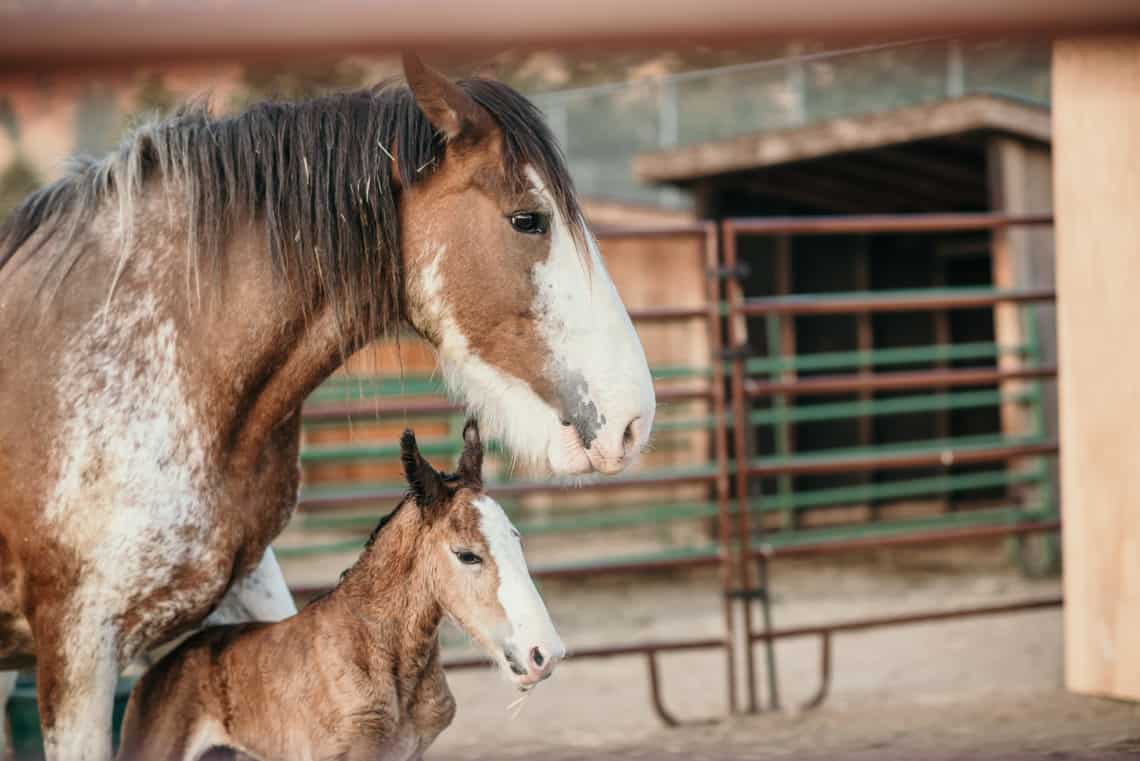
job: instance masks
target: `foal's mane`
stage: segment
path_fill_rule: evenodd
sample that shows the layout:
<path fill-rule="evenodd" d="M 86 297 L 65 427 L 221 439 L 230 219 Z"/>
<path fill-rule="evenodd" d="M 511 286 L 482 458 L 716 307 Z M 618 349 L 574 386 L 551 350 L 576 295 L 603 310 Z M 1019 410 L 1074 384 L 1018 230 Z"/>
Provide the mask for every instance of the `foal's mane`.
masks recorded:
<path fill-rule="evenodd" d="M 234 227 L 253 221 L 261 226 L 275 271 L 311 303 L 334 305 L 348 339 L 373 337 L 395 322 L 400 312 L 400 230 L 393 160 L 403 184 L 416 185 L 440 166 L 446 147 L 416 103 L 407 85 L 388 82 L 371 89 L 328 95 L 300 102 L 261 102 L 234 116 L 216 118 L 205 104 L 190 104 L 167 118 L 142 125 L 127 136 L 120 147 L 102 160 L 79 159 L 63 178 L 35 192 L 0 223 L 0 268 L 29 240 L 34 253 L 55 238 L 50 269 L 61 282 L 85 248 L 78 239 L 99 213 L 117 209 L 123 253 L 119 268 L 130 252 L 145 184 L 160 181 L 173 219 L 185 209 L 188 217 L 188 278 L 209 277 Z M 566 162 L 536 106 L 509 86 L 492 80 L 468 79 L 458 85 L 488 112 L 501 128 L 504 170 L 522 188 L 527 164 L 537 170 L 568 222 L 582 223 Z"/>
<path fill-rule="evenodd" d="M 402 509 L 410 503 L 414 506 L 415 500 L 414 495 L 410 490 L 391 511 L 382 516 L 371 532 L 363 546 L 361 553 L 353 564 L 342 571 L 337 581 L 337 585 L 343 582 L 350 573 L 355 570 L 375 544 L 384 528 L 389 525 Z M 457 473 L 440 473 L 446 485 L 457 489 L 465 484 Z M 332 592 L 331 588 L 311 599 L 306 605 L 310 605 L 326 597 Z"/>

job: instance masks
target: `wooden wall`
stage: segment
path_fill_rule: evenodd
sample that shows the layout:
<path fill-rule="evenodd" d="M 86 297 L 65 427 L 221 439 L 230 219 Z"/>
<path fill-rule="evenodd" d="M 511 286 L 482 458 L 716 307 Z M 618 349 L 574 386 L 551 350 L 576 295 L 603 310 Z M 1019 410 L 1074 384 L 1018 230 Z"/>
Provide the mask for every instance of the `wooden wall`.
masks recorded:
<path fill-rule="evenodd" d="M 1056 209 L 1061 451 L 1067 686 L 1077 692 L 1140 700 L 1140 354 L 1137 333 L 1140 314 L 1140 37 L 1109 39 L 1082 38 L 1058 41 L 1053 51 L 1054 181 Z"/>

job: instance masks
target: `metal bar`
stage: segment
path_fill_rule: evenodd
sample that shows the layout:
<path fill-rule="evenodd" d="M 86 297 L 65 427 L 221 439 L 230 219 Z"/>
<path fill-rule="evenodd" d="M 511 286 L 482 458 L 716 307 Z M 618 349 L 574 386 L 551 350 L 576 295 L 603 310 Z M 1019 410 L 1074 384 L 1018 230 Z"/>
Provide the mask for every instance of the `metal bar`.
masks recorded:
<path fill-rule="evenodd" d="M 850 296 L 832 296 L 800 295 L 746 300 L 739 308 L 741 314 L 749 316 L 780 315 L 800 315 L 957 309 L 990 307 L 996 304 L 1011 304 L 1054 301 L 1057 295 L 1053 289 L 1039 288 L 999 291 L 923 294 L 910 293 L 899 295 L 882 292 L 872 295 Z"/>
<path fill-rule="evenodd" d="M 709 552 L 688 557 L 668 558 L 602 564 L 580 565 L 571 565 L 547 568 L 537 567 L 532 569 L 530 575 L 537 579 L 576 579 L 608 574 L 624 574 L 651 573 L 669 570 L 680 570 L 716 566 L 721 562 L 718 552 Z M 293 595 L 299 597 L 311 597 L 327 593 L 333 589 L 333 585 L 298 585 L 290 588 Z M 724 640 L 718 640 L 722 645 Z"/>
<path fill-rule="evenodd" d="M 854 264 L 855 274 L 855 288 L 859 291 L 871 291 L 869 244 L 869 236 L 861 235 L 855 238 Z M 857 394 L 857 400 L 864 412 L 857 420 L 857 435 L 860 446 L 872 446 L 874 438 L 874 418 L 867 412 L 875 397 L 871 390 L 860 390 Z M 856 331 L 856 348 L 862 357 L 869 358 L 874 350 L 874 326 L 872 313 L 864 312 L 855 315 Z M 855 372 L 862 377 L 866 378 L 874 376 L 874 369 L 869 361 L 859 361 Z M 870 499 L 865 506 L 870 521 L 877 521 L 880 517 L 879 504 Z M 869 485 L 875 481 L 875 472 L 869 471 L 861 474 L 859 479 L 862 484 Z M 795 398 L 795 394 L 785 394 L 784 398 Z"/>
<path fill-rule="evenodd" d="M 717 466 L 717 477 L 715 483 L 718 534 L 721 551 L 721 568 L 722 588 L 726 590 L 736 586 L 735 559 L 732 550 L 731 523 L 731 510 L 729 502 L 729 459 L 727 439 L 727 413 L 723 374 L 715 371 L 709 377 L 711 404 L 714 420 L 714 453 Z M 733 603 L 725 596 L 722 600 L 722 614 L 725 632 L 725 654 L 727 705 L 730 715 L 738 711 L 735 650 L 733 644 L 734 636 Z M 711 365 L 719 362 L 723 342 L 722 338 L 720 278 L 710 275 L 706 281 L 706 296 L 708 311 L 707 323 Z M 711 274 L 720 268 L 719 231 L 714 223 L 704 223 L 705 270 Z"/>
<path fill-rule="evenodd" d="M 746 468 L 736 468 L 737 511 L 737 540 L 740 550 L 737 554 L 737 584 L 742 588 L 751 588 L 751 575 L 745 559 L 751 532 L 748 489 L 749 481 Z M 745 406 L 743 358 L 737 353 L 731 361 L 731 387 L 733 415 L 735 423 L 733 427 L 735 456 L 738 463 L 746 459 L 748 450 L 746 436 L 748 428 L 743 422 L 748 418 Z M 742 318 L 737 312 L 743 297 L 739 280 L 734 278 L 726 282 L 728 349 L 736 349 L 746 343 L 746 336 L 742 334 Z M 755 713 L 758 709 L 755 679 L 755 662 L 751 647 L 744 647 L 747 711 Z M 721 225 L 725 269 L 735 269 L 738 265 L 736 232 L 730 221 Z M 744 603 L 742 613 L 745 642 L 750 642 L 753 631 L 751 606 Z"/>
<path fill-rule="evenodd" d="M 1017 215 L 994 213 L 946 213 L 938 214 L 837 216 L 741 218 L 728 219 L 724 222 L 741 234 L 803 234 L 940 232 L 947 231 L 992 230 L 1013 226 L 1053 225 L 1053 215 Z"/>
<path fill-rule="evenodd" d="M 769 636 L 761 633 L 754 635 L 754 641 L 765 639 L 779 640 L 828 633 L 832 635 L 840 633 L 951 620 L 961 618 L 999 615 L 1044 609 L 1063 605 L 1063 598 L 1059 596 L 988 606 L 980 606 L 943 611 L 925 612 L 882 617 L 871 617 L 827 625 L 799 627 L 773 631 Z"/>
<path fill-rule="evenodd" d="M 827 506 L 835 506 L 882 499 L 896 499 L 919 496 L 947 491 L 966 491 L 995 486 L 1006 486 L 1039 481 L 1043 476 L 1031 473 L 1013 474 L 1003 469 L 930 476 L 892 481 L 803 490 L 792 496 L 788 503 L 782 503 L 780 499 L 767 498 L 763 507 L 757 506 L 753 509 L 774 510 L 785 509 L 790 506 L 798 510 Z"/>
<path fill-rule="evenodd" d="M 776 394 L 807 395 L 842 393 L 862 391 L 898 390 L 920 388 L 995 384 L 1005 380 L 1049 378 L 1057 376 L 1057 369 L 1054 365 L 1041 367 L 1001 370 L 994 368 L 895 372 L 870 375 L 845 375 L 819 376 L 791 381 L 748 381 L 744 390 L 749 396 L 756 397 Z"/>
<path fill-rule="evenodd" d="M 794 407 L 783 413 L 768 411 L 753 412 L 748 421 L 755 425 L 775 425 L 785 422 L 830 421 L 851 418 L 869 419 L 906 413 L 994 407 L 1006 402 L 1023 402 L 1032 401 L 1032 395 L 1027 392 L 1005 395 L 996 390 L 965 391 L 910 395 L 878 399 L 873 401 L 860 400 L 819 403 Z M 682 425 L 679 429 L 688 430 L 707 424 L 704 420 L 683 420 L 665 424 L 665 430 Z M 949 438 L 949 427 L 946 432 L 938 434 L 934 439 L 941 440 Z M 871 448 L 873 444 L 864 444 L 861 448 Z"/>
<path fill-rule="evenodd" d="M 796 353 L 795 338 L 795 316 L 790 314 L 772 314 L 766 316 L 768 355 L 786 358 L 794 357 Z M 789 417 L 789 400 L 787 395 L 777 394 L 772 400 L 772 413 L 776 419 L 773 435 L 776 455 L 782 457 L 792 454 L 795 448 L 795 430 Z M 776 248 L 774 263 L 775 268 L 774 279 L 777 293 L 784 297 L 792 292 L 792 277 L 790 252 L 791 242 L 789 236 L 782 235 L 775 238 Z M 772 372 L 771 380 L 793 382 L 798 374 L 794 367 Z M 778 480 L 778 491 L 781 498 L 785 498 L 793 492 L 793 479 L 789 476 L 781 476 Z M 784 529 L 795 529 L 798 517 L 794 510 L 787 510 L 784 516 Z M 755 423 L 754 414 L 749 414 L 749 423 Z"/>
<path fill-rule="evenodd" d="M 925 346 L 876 349 L 868 352 L 852 351 L 819 352 L 800 355 L 790 362 L 782 359 L 777 362 L 767 358 L 749 359 L 746 364 L 746 371 L 750 374 L 771 371 L 774 367 L 816 371 L 828 369 L 852 367 L 925 363 L 940 361 L 994 359 L 1004 355 L 1022 352 L 1024 347 L 1016 346 L 1005 347 L 989 342 L 973 342 L 943 346 Z"/>
<path fill-rule="evenodd" d="M 771 632 L 773 628 L 772 621 L 768 558 L 763 556 L 757 556 L 757 589 L 760 593 L 759 601 L 764 632 Z M 778 678 L 774 645 L 774 641 L 769 639 L 766 643 L 765 651 L 769 701 L 769 709 L 775 711 L 780 709 Z M 746 606 L 751 607 L 747 598 L 741 602 Z"/>
<path fill-rule="evenodd" d="M 343 402 L 306 404 L 302 411 L 302 420 L 307 423 L 322 422 L 337 422 L 352 417 L 365 417 L 448 414 L 462 412 L 464 407 L 441 397 L 425 399 L 376 398 Z M 657 401 L 674 402 L 710 399 L 709 389 L 662 388 L 656 390 Z"/>
<path fill-rule="evenodd" d="M 656 659 L 656 651 L 650 650 L 645 653 L 648 669 L 652 704 L 655 712 L 665 725 L 669 727 L 676 727 L 680 725 L 679 721 L 664 707 L 660 693 L 660 681 Z"/>
<path fill-rule="evenodd" d="M 925 546 L 1057 531 L 1060 527 L 1060 521 L 1055 519 L 1030 523 L 1002 526 L 980 526 L 964 528 L 940 529 L 923 532 L 913 532 L 900 535 L 831 540 L 807 544 L 776 546 L 761 543 L 750 550 L 752 555 L 773 558 L 804 557 L 816 557 L 872 549 L 913 546 Z"/>
<path fill-rule="evenodd" d="M 668 306 L 634 308 L 628 310 L 631 319 L 636 322 L 654 322 L 677 321 L 697 319 L 706 319 L 708 315 L 708 309 L 706 305 L 688 307 Z"/>
<path fill-rule="evenodd" d="M 821 632 L 820 637 L 820 683 L 817 692 L 807 701 L 801 705 L 801 711 L 812 710 L 819 707 L 825 701 L 830 689 L 832 673 L 832 659 L 831 632 Z"/>
<path fill-rule="evenodd" d="M 648 225 L 611 226 L 601 225 L 593 227 L 592 231 L 598 240 L 619 240 L 624 238 L 667 237 L 707 236 L 710 223 L 705 221 L 697 221 L 688 223 L 683 222 Z"/>
<path fill-rule="evenodd" d="M 724 647 L 724 640 L 717 638 L 700 638 L 688 640 L 669 640 L 636 642 L 614 646 L 605 645 L 569 650 L 567 658 L 571 660 L 594 658 L 603 658 L 622 657 L 662 652 L 685 652 L 714 649 Z M 444 668 L 448 670 L 461 670 L 479 668 L 488 668 L 493 665 L 487 657 L 483 656 L 451 659 L 444 662 Z"/>
<path fill-rule="evenodd" d="M 969 449 L 945 449 L 913 453 L 908 452 L 880 455 L 827 457 L 801 456 L 798 462 L 794 459 L 784 462 L 766 462 L 754 463 L 739 469 L 754 477 L 771 477 L 783 474 L 793 475 L 850 472 L 879 469 L 959 465 L 965 465 L 1008 460 L 1028 456 L 1057 454 L 1059 446 L 1055 440 L 1050 442 Z"/>
<path fill-rule="evenodd" d="M 654 477 L 628 477 L 589 481 L 575 485 L 547 482 L 512 482 L 488 485 L 487 490 L 493 495 L 507 495 L 516 496 L 574 490 L 609 491 L 628 488 L 643 488 L 673 486 L 688 484 L 713 483 L 717 475 L 712 471 L 695 471 Z M 402 497 L 406 491 L 405 487 L 395 485 L 391 487 L 332 494 L 315 493 L 303 494 L 298 502 L 301 510 L 315 511 L 369 505 Z"/>
<path fill-rule="evenodd" d="M 1013 474 L 1003 470 L 966 473 L 800 491 L 785 500 L 781 498 L 766 498 L 762 506 L 753 506 L 753 510 L 807 510 L 878 499 L 911 497 L 946 491 L 956 492 L 996 486 L 1005 486 L 1039 482 L 1047 478 L 1047 473 L 1039 471 Z M 595 503 L 591 511 L 575 512 L 555 518 L 531 521 L 516 521 L 516 526 L 525 536 L 578 531 L 595 531 L 618 527 L 719 517 L 722 506 L 718 501 L 670 502 L 666 506 L 661 500 L 626 504 L 619 508 L 598 512 L 597 507 L 606 507 L 610 503 Z M 371 529 L 381 517 L 380 511 L 367 514 L 331 515 L 324 513 L 308 513 L 302 515 L 302 528 L 337 531 Z M 727 533 L 721 532 L 721 547 L 726 540 L 731 544 L 731 524 Z M 726 504 L 725 518 L 731 523 L 731 507 Z M 971 511 L 970 516 L 978 516 L 984 512 Z"/>

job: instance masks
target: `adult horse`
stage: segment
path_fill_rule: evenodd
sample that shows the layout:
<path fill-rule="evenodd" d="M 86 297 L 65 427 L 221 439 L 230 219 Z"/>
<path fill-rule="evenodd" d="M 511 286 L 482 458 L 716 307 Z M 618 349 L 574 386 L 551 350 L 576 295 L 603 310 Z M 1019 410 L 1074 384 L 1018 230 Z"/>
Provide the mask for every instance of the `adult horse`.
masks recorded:
<path fill-rule="evenodd" d="M 253 617 L 282 617 L 294 609 L 268 544 L 284 526 L 296 504 L 301 403 L 350 353 L 404 318 L 436 348 L 444 376 L 475 414 L 518 455 L 562 474 L 618 473 L 644 444 L 653 421 L 654 397 L 644 353 L 582 217 L 564 162 L 538 112 L 525 98 L 499 82 L 475 79 L 454 83 L 406 57 L 407 84 L 295 103 L 265 103 L 223 120 L 195 108 L 137 130 L 107 159 L 79 164 L 68 176 L 32 195 L 0 228 L 0 634 L 0 663 L 10 668 L 34 657 L 48 759 L 108 759 L 115 675 L 134 656 L 200 624 L 214 609 Z"/>

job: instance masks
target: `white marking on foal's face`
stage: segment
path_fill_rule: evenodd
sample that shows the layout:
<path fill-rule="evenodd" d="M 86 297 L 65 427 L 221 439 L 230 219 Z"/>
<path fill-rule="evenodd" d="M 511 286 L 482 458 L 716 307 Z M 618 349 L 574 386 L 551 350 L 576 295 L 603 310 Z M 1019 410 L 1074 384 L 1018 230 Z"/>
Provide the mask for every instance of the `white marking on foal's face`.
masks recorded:
<path fill-rule="evenodd" d="M 499 585 L 497 597 L 507 619 L 508 631 L 503 645 L 528 672 L 520 681 L 524 684 L 532 683 L 548 675 L 553 666 L 565 656 L 565 647 L 555 629 L 545 605 L 530 575 L 522 550 L 519 534 L 500 505 L 490 497 L 480 496 L 471 501 L 480 514 L 480 528 L 498 573 Z M 530 666 L 530 655 L 535 648 L 541 653 L 545 666 L 544 672 L 538 676 Z"/>

